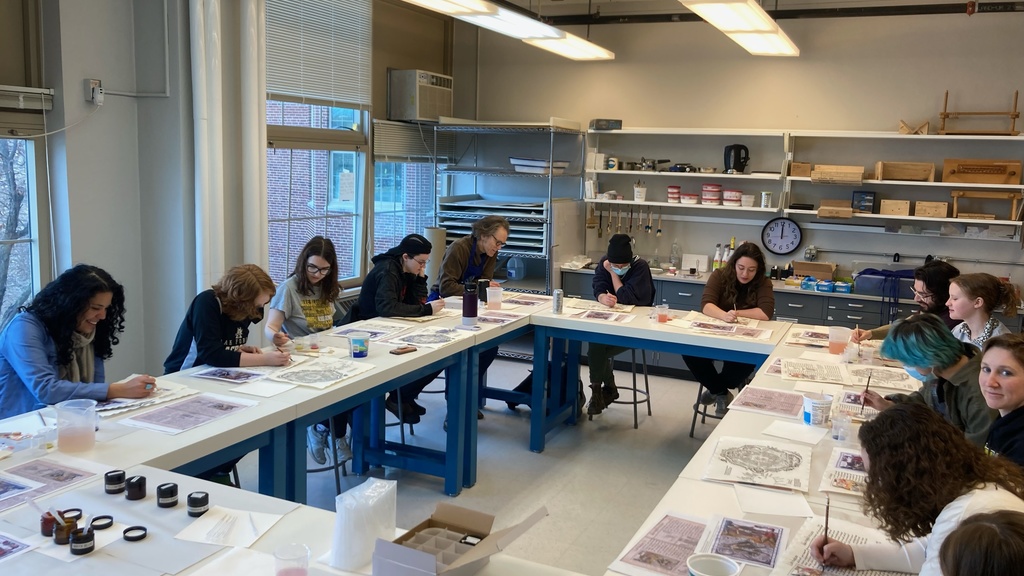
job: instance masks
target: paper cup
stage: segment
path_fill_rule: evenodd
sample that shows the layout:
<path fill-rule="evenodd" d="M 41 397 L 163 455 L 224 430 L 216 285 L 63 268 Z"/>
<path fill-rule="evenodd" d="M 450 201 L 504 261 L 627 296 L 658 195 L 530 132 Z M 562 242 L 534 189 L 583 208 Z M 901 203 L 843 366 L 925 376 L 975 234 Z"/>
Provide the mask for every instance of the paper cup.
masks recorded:
<path fill-rule="evenodd" d="M 810 393 L 805 393 L 803 401 L 803 419 L 805 424 L 817 426 L 825 425 L 828 421 L 832 405 L 833 396 L 828 394 Z"/>
<path fill-rule="evenodd" d="M 646 187 L 638 187 L 634 186 L 634 200 L 638 202 L 644 202 L 646 199 L 646 194 L 647 190 Z"/>
<path fill-rule="evenodd" d="M 691 555 L 687 560 L 687 566 L 690 576 L 735 576 L 739 574 L 740 568 L 738 564 L 733 560 L 727 557 L 716 554 L 705 553 Z"/>
<path fill-rule="evenodd" d="M 365 332 L 353 332 L 348 335 L 350 344 L 350 353 L 352 358 L 364 358 L 368 356 L 370 341 L 370 334 Z"/>

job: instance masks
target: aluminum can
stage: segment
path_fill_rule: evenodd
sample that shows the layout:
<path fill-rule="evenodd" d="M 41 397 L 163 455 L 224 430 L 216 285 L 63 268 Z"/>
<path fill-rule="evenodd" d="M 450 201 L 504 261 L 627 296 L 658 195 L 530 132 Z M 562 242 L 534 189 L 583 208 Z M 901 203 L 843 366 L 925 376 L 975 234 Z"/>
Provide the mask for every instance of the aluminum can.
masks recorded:
<path fill-rule="evenodd" d="M 562 314 L 563 308 L 563 302 L 564 294 L 562 289 L 556 289 L 553 291 L 552 308 L 552 312 L 555 314 Z"/>

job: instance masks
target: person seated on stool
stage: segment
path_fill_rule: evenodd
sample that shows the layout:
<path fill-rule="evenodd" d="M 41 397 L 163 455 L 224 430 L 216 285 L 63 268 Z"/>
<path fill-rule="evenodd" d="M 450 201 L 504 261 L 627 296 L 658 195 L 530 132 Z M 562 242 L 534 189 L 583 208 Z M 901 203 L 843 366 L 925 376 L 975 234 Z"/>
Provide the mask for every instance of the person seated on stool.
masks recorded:
<path fill-rule="evenodd" d="M 630 236 L 623 234 L 615 234 L 610 238 L 607 253 L 598 263 L 592 282 L 593 291 L 598 302 L 610 308 L 618 304 L 628 305 L 649 306 L 654 303 L 655 289 L 648 262 L 632 253 Z M 587 415 L 598 415 L 619 396 L 615 383 L 612 363 L 614 356 L 630 348 L 626 347 L 595 343 L 588 343 L 588 360 L 590 377 L 591 399 L 587 407 Z"/>
<path fill-rule="evenodd" d="M 353 315 L 352 321 L 366 320 L 378 317 L 414 317 L 429 316 L 445 307 L 445 300 L 439 299 L 427 302 L 428 292 L 425 271 L 433 245 L 420 234 L 411 234 L 402 239 L 399 245 L 372 258 L 373 267 L 364 280 L 358 302 L 358 318 Z M 403 422 L 414 424 L 419 422 L 426 409 L 415 401 L 421 391 L 437 377 L 438 372 L 401 386 L 401 415 L 399 409 L 398 394 L 390 392 L 385 401 L 385 407 Z"/>
<path fill-rule="evenodd" d="M 966 518 L 975 514 L 1003 510 L 1024 511 L 1024 472 L 1007 460 L 988 456 L 933 410 L 921 404 L 907 403 L 884 410 L 878 416 L 862 425 L 859 434 L 866 477 L 863 508 L 892 541 L 878 544 L 851 545 L 823 535 L 812 540 L 810 551 L 815 560 L 829 566 L 941 576 L 940 551 L 946 539 Z"/>
<path fill-rule="evenodd" d="M 705 315 L 732 323 L 744 318 L 759 320 L 770 320 L 774 314 L 775 304 L 772 282 L 765 275 L 766 265 L 763 253 L 755 243 L 745 242 L 738 246 L 726 263 L 710 275 L 702 295 L 701 312 Z M 705 405 L 715 404 L 716 416 L 725 416 L 731 397 L 729 390 L 741 388 L 755 369 L 755 365 L 732 361 L 724 361 L 721 373 L 716 368 L 712 359 L 687 355 L 683 355 L 686 365 L 695 378 L 705 389 L 698 403 Z"/>
<path fill-rule="evenodd" d="M 1010 510 L 1004 510 L 970 515 L 943 542 L 939 553 L 942 576 L 1002 576 L 1019 573 L 1024 563 L 1024 513 Z"/>
<path fill-rule="evenodd" d="M 979 350 L 973 344 L 958 342 L 940 317 L 933 314 L 922 313 L 894 322 L 880 348 L 881 355 L 902 363 L 909 374 L 923 383 L 920 390 L 907 394 L 893 394 L 884 398 L 873 390 L 865 392 L 864 404 L 880 411 L 900 402 L 915 402 L 930 406 L 963 432 L 968 439 L 979 447 L 983 446 L 990 427 L 997 414 L 987 406 L 978 383 L 982 358 Z"/>
<path fill-rule="evenodd" d="M 999 416 L 990 427 L 985 444 L 985 449 L 987 453 L 1008 458 L 1024 469 L 1024 334 L 1007 334 L 990 338 L 986 343 L 982 357 L 979 378 L 980 389 L 988 407 L 999 412 Z"/>
<path fill-rule="evenodd" d="M 949 297 L 946 303 L 951 320 L 963 320 L 952 329 L 954 336 L 962 342 L 970 342 L 981 349 L 990 337 L 1012 333 L 1009 329 L 993 316 L 994 309 L 1001 307 L 1007 316 L 1015 316 L 1020 302 L 1020 291 L 1017 286 L 986 273 L 961 274 L 949 282 Z"/>
<path fill-rule="evenodd" d="M 500 287 L 493 279 L 499 250 L 507 244 L 510 231 L 510 224 L 504 217 L 491 215 L 481 218 L 472 224 L 471 235 L 463 237 L 449 245 L 444 254 L 437 283 L 432 286 L 428 299 L 432 302 L 440 298 L 462 296 L 467 282 L 475 282 L 481 279 L 490 279 L 492 287 Z M 498 354 L 498 346 L 480 352 L 478 362 L 479 368 L 478 373 L 480 385 L 482 388 L 487 370 Z M 483 412 L 478 409 L 477 416 L 479 420 L 484 418 Z"/>
<path fill-rule="evenodd" d="M 164 363 L 165 375 L 205 364 L 216 367 L 282 366 L 290 363 L 290 354 L 277 350 L 264 352 L 257 346 L 248 345 L 249 326 L 263 321 L 264 308 L 276 292 L 276 287 L 268 274 L 257 265 L 245 264 L 231 268 L 212 288 L 198 294 L 193 300 L 179 328 L 171 351 Z M 240 457 L 198 475 L 198 477 L 229 484 L 228 475 Z"/>
<path fill-rule="evenodd" d="M 71 399 L 93 399 L 99 401 L 115 398 L 142 398 L 150 395 L 155 386 L 155 377 L 140 375 L 124 381 L 107 384 L 105 380 L 104 361 L 112 356 L 112 349 L 124 327 L 125 301 L 124 289 L 104 270 L 94 266 L 80 264 L 62 273 L 40 291 L 28 306 L 21 308 L 0 334 L 0 419 L 11 417 Z"/>
<path fill-rule="evenodd" d="M 341 290 L 338 280 L 338 266 L 335 246 L 330 239 L 318 235 L 309 240 L 299 253 L 292 274 L 277 287 L 277 291 L 270 302 L 264 334 L 278 349 L 291 350 L 289 344 L 292 338 L 299 338 L 340 325 L 345 315 L 337 300 Z M 314 461 L 321 465 L 326 464 L 327 437 L 330 423 L 326 420 L 307 428 L 307 446 Z M 335 462 L 342 463 L 352 458 L 351 450 L 345 438 L 349 420 L 350 410 L 333 416 L 335 432 L 339 436 L 334 442 Z"/>
<path fill-rule="evenodd" d="M 950 330 L 960 322 L 950 318 L 950 312 L 948 306 L 950 281 L 960 274 L 959 270 L 946 262 L 937 259 L 930 261 L 914 270 L 914 280 L 912 290 L 915 302 L 919 305 L 920 309 L 917 313 L 931 313 L 940 317 Z M 856 343 L 871 339 L 884 339 L 892 325 L 886 325 L 873 329 L 855 329 L 851 336 L 851 340 Z"/>

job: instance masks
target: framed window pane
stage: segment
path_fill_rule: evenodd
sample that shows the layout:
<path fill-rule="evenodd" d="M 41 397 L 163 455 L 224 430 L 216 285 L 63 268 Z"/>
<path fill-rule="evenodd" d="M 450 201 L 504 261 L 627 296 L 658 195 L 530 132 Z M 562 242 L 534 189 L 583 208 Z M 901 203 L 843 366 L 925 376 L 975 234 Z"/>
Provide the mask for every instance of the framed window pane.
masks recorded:
<path fill-rule="evenodd" d="M 33 284 L 35 260 L 33 248 L 31 200 L 35 191 L 31 189 L 33 180 L 30 176 L 33 165 L 30 156 L 32 143 L 26 140 L 0 138 L 0 326 L 5 325 L 16 312 L 18 307 L 28 303 L 34 292 Z"/>
<path fill-rule="evenodd" d="M 269 100 L 266 105 L 267 124 L 273 126 L 282 126 L 324 129 L 361 132 L 360 123 L 361 114 L 359 110 L 321 105 Z"/>
<path fill-rule="evenodd" d="M 435 178 L 433 165 L 426 163 L 408 163 L 376 162 L 374 170 L 375 187 L 374 192 L 374 253 L 381 253 L 399 244 L 402 238 L 411 233 L 423 234 L 424 228 L 434 225 L 434 216 Z"/>

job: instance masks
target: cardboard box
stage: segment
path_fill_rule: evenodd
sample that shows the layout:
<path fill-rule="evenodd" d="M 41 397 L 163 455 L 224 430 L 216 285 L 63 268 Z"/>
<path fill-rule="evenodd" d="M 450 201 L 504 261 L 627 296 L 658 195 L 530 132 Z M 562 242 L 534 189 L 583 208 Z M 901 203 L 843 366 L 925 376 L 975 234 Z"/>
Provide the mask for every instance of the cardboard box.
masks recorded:
<path fill-rule="evenodd" d="M 948 202 L 916 201 L 914 208 L 914 216 L 937 217 L 943 218 L 947 217 L 948 209 Z"/>
<path fill-rule="evenodd" d="M 910 201 L 906 200 L 889 200 L 883 199 L 880 203 L 880 208 L 879 213 L 887 215 L 908 216 L 910 215 Z"/>
<path fill-rule="evenodd" d="M 811 177 L 811 164 L 806 162 L 791 162 L 790 165 L 789 175 L 795 177 Z"/>
<path fill-rule="evenodd" d="M 875 179 L 882 180 L 921 181 L 934 182 L 935 176 L 935 166 L 933 163 L 911 162 L 893 162 L 877 161 L 876 166 Z"/>
<path fill-rule="evenodd" d="M 981 159 L 945 159 L 943 163 L 943 182 L 983 183 L 992 184 L 1022 184 L 1022 162 L 1015 160 Z"/>
<path fill-rule="evenodd" d="M 548 513 L 543 506 L 517 525 L 491 533 L 494 516 L 480 512 L 441 502 L 430 517 L 393 541 L 378 539 L 373 552 L 372 569 L 373 576 L 471 576 L 488 563 L 490 556 L 504 549 L 524 532 Z M 440 528 L 462 535 L 468 535 L 483 538 L 474 546 L 456 543 L 454 538 L 419 535 L 426 530 Z M 436 541 L 443 541 L 447 551 L 439 553 L 447 562 L 442 565 L 438 555 L 405 545 L 424 538 L 432 538 Z"/>
<path fill-rule="evenodd" d="M 834 279 L 834 275 L 837 268 L 836 263 L 825 262 L 792 261 L 794 276 L 801 277 L 812 276 L 819 280 Z"/>

